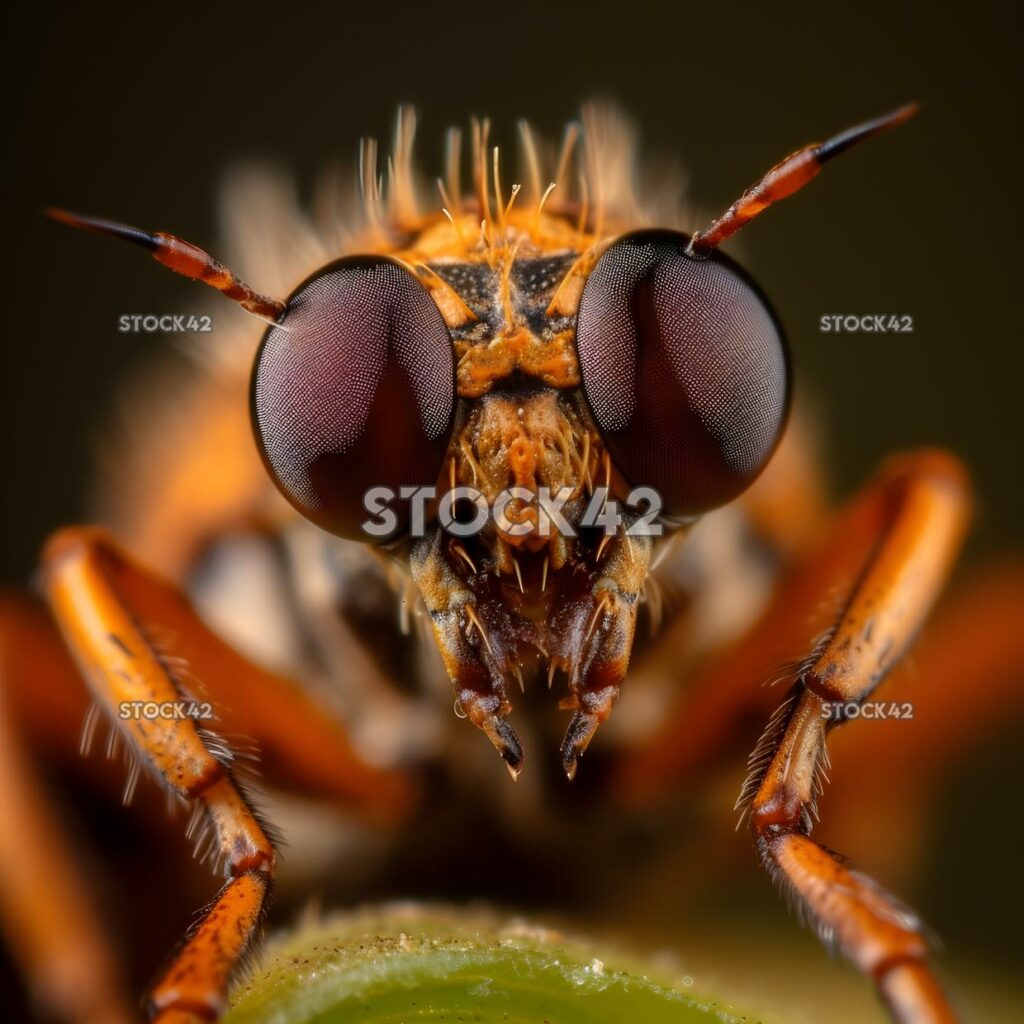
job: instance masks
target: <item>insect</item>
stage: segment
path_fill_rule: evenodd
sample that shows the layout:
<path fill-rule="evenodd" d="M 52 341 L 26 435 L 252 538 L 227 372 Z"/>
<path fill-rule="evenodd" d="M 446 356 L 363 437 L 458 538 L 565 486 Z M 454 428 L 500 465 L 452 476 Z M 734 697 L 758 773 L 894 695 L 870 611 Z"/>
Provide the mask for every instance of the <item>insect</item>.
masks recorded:
<path fill-rule="evenodd" d="M 768 207 L 806 185 L 832 157 L 912 116 L 906 107 L 787 156 L 706 228 L 685 234 L 637 199 L 632 148 L 616 118 L 590 109 L 550 162 L 527 126 L 522 128 L 523 183 L 510 186 L 486 122 L 473 122 L 466 189 L 460 132 L 452 130 L 436 202 L 424 203 L 412 163 L 413 114 L 402 111 L 384 182 L 373 143 L 360 151 L 361 202 L 354 212 L 327 195 L 320 228 L 303 229 L 280 199 L 266 199 L 239 230 L 264 263 L 269 295 L 255 290 L 201 249 L 174 236 L 52 210 L 57 220 L 139 245 L 172 270 L 210 285 L 260 319 L 230 334 L 204 379 L 176 392 L 176 414 L 148 433 L 116 498 L 123 541 L 95 528 L 64 528 L 45 547 L 42 580 L 48 608 L 95 702 L 83 732 L 88 747 L 101 715 L 131 751 L 128 791 L 144 771 L 195 812 L 192 825 L 224 861 L 227 881 L 147 995 L 147 1013 L 162 1024 L 220 1016 L 231 976 L 258 931 L 276 867 L 275 834 L 252 806 L 241 752 L 227 736 L 252 737 L 267 776 L 399 829 L 423 795 L 417 768 L 445 743 L 409 727 L 410 758 L 372 757 L 313 691 L 291 680 L 309 660 L 295 653 L 282 673 L 261 667 L 215 634 L 180 589 L 225 539 L 248 532 L 276 548 L 286 569 L 280 581 L 320 650 L 319 669 L 353 691 L 357 706 L 400 714 L 368 678 L 436 686 L 438 652 L 459 716 L 483 732 L 515 780 L 524 769 L 524 744 L 512 720 L 516 689 L 559 685 L 567 718 L 558 757 L 570 781 L 628 684 L 639 619 L 662 619 L 657 578 L 681 573 L 697 523 L 721 506 L 742 509 L 744 530 L 781 564 L 800 550 L 790 587 L 757 620 L 747 642 L 763 654 L 830 594 L 821 628 L 790 666 L 777 666 L 790 688 L 754 751 L 739 802 L 767 870 L 869 979 L 898 1020 L 953 1020 L 916 917 L 810 837 L 827 761 L 826 736 L 841 720 L 824 709 L 860 707 L 899 659 L 949 574 L 968 519 L 968 481 L 954 457 L 931 449 L 894 458 L 841 515 L 822 546 L 808 555 L 800 537 L 816 508 L 802 482 L 800 439 L 782 442 L 789 407 L 790 363 L 779 319 L 754 282 L 719 246 Z M 53 1011 L 72 1020 L 124 1019 L 127 1014 L 93 914 L 13 738 L 4 749 L 26 813 L 14 818 L 15 799 L 0 807 L 23 861 L 45 867 L 23 879 L 0 862 L 0 888 L 25 972 Z M 686 756 L 686 721 L 673 716 L 651 745 L 622 759 L 619 787 L 672 779 Z M 414 652 L 367 609 L 384 586 L 407 629 L 427 635 Z M 5 612 L 5 633 L 50 643 L 48 628 L 15 602 Z M 271 632 L 281 622 L 235 591 L 231 602 Z M 314 578 L 334 596 L 324 603 L 309 598 Z M 33 688 L 12 669 L 10 687 Z M 382 647 L 375 664 L 363 647 Z"/>

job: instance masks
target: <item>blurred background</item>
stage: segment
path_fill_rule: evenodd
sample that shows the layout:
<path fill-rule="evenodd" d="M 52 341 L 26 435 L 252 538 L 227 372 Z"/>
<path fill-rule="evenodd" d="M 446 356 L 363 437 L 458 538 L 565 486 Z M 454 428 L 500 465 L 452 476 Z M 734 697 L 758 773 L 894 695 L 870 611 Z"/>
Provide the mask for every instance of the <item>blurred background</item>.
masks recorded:
<path fill-rule="evenodd" d="M 0 450 L 5 488 L 0 535 L 0 576 L 6 585 L 24 585 L 48 531 L 81 518 L 93 452 L 120 384 L 171 338 L 117 333 L 120 313 L 186 310 L 194 288 L 126 248 L 71 233 L 39 216 L 42 206 L 58 205 L 180 235 L 216 252 L 215 201 L 221 173 L 243 159 L 268 158 L 293 171 L 305 189 L 325 162 L 353 160 L 360 135 L 389 136 L 397 103 L 412 102 L 420 109 L 420 163 L 440 168 L 443 127 L 477 113 L 493 118 L 499 142 L 513 142 L 517 117 L 554 136 L 591 95 L 614 97 L 637 120 L 646 151 L 675 157 L 687 168 L 691 198 L 714 215 L 784 153 L 913 98 L 922 113 L 909 125 L 832 164 L 820 180 L 743 233 L 743 258 L 779 310 L 792 344 L 798 391 L 821 415 L 830 486 L 845 496 L 891 451 L 928 442 L 944 445 L 963 456 L 977 481 L 979 510 L 964 569 L 1020 553 L 1024 515 L 1020 391 L 1024 367 L 1019 296 L 1020 66 L 1016 35 L 998 6 L 977 2 L 954 18 L 935 9 L 869 2 L 833 10 L 636 3 L 601 10 L 595 5 L 349 5 L 318 9 L 299 4 L 178 6 L 100 12 L 90 6 L 43 4 L 10 13 L 4 74 L 5 342 L 0 348 Z M 1024 901 L 1016 874 L 1022 756 L 1012 728 L 1019 714 L 951 777 L 914 899 L 967 971 L 1019 964 Z M 832 313 L 904 313 L 913 316 L 914 334 L 821 334 L 818 317 Z M 812 971 L 824 964 L 806 937 L 793 940 Z M 784 926 L 783 911 L 770 910 L 768 924 Z"/>

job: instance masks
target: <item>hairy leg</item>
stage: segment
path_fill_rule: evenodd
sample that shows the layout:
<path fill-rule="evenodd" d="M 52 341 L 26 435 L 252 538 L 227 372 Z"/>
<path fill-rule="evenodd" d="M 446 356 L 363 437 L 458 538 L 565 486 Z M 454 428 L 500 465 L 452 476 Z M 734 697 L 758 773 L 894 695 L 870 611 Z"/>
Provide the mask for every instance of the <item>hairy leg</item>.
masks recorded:
<path fill-rule="evenodd" d="M 223 1011 L 230 974 L 257 933 L 274 871 L 275 847 L 239 782 L 236 754 L 222 733 L 245 734 L 267 751 L 267 767 L 274 780 L 330 796 L 372 823 L 392 821 L 406 812 L 415 794 L 405 777 L 361 762 L 340 725 L 323 712 L 299 685 L 250 664 L 208 630 L 174 588 L 129 560 L 102 531 L 68 528 L 51 539 L 44 556 L 43 587 L 54 618 L 96 704 L 116 726 L 137 762 L 181 800 L 191 805 L 225 867 L 226 884 L 174 956 L 151 993 L 147 1009 L 162 1022 L 214 1019 Z M 85 895 L 75 891 L 75 868 L 41 794 L 32 787 L 28 762 L 16 742 L 4 745 L 7 757 L 0 766 L 17 784 L 0 807 L 0 832 L 18 839 L 0 851 L 0 893 L 8 927 L 30 977 L 41 983 L 52 957 L 26 941 L 17 916 L 19 911 L 51 940 L 64 942 L 71 963 L 86 963 L 89 950 L 106 950 Z M 29 696 L 30 680 L 22 663 L 16 667 L 21 718 L 36 719 L 57 743 L 56 727 L 41 707 L 52 702 L 67 727 L 82 713 L 82 699 L 72 699 L 73 714 L 54 696 L 55 686 L 69 690 L 67 665 L 60 682 Z M 187 715 L 147 715 L 138 709 L 208 705 L 214 719 L 205 724 Z M 26 864 L 40 864 L 31 900 L 17 904 L 19 871 Z M 61 1009 L 69 1020 L 118 1019 L 113 1012 L 91 1019 L 80 1002 Z M 9 715 L 0 722 L 16 736 L 18 727 Z"/>
<path fill-rule="evenodd" d="M 793 685 L 750 759 L 750 773 L 737 804 L 748 809 L 751 829 L 766 868 L 792 894 L 826 940 L 834 943 L 875 984 L 896 1020 L 917 1022 L 953 1020 L 954 1015 L 927 963 L 927 943 L 916 918 L 869 879 L 848 868 L 841 859 L 809 838 L 828 760 L 825 736 L 843 719 L 827 715 L 827 707 L 863 703 L 905 651 L 945 581 L 962 538 L 967 518 L 967 484 L 961 467 L 946 454 L 927 451 L 893 459 L 837 523 L 831 546 L 835 549 L 859 548 L 860 570 L 842 597 L 841 612 L 816 646 L 793 672 Z M 869 544 L 860 544 L 867 523 Z"/>

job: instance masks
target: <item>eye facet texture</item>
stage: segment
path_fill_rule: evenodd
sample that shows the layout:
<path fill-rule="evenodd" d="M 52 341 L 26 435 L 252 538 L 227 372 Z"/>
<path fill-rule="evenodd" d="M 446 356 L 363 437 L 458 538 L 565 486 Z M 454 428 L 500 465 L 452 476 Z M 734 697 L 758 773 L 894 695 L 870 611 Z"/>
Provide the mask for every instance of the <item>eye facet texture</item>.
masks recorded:
<path fill-rule="evenodd" d="M 290 299 L 282 323 L 269 328 L 256 360 L 252 384 L 252 404 L 255 429 L 263 456 L 278 487 L 303 515 L 330 532 L 360 540 L 369 539 L 359 526 L 369 517 L 362 501 L 371 487 L 429 486 L 435 483 L 447 447 L 455 403 L 454 357 L 448 331 L 434 302 L 417 280 L 398 263 L 383 257 L 356 257 L 335 262 L 302 285 Z M 403 524 L 408 511 L 403 502 L 392 503 Z"/>
<path fill-rule="evenodd" d="M 687 236 L 670 231 L 643 231 L 621 237 L 603 254 L 587 281 L 578 311 L 577 346 L 585 395 L 617 469 L 632 486 L 652 486 L 661 494 L 667 515 L 694 516 L 731 500 L 751 483 L 773 452 L 784 424 L 788 392 L 787 358 L 781 332 L 764 299 L 741 270 L 719 253 L 701 259 L 685 255 Z"/>

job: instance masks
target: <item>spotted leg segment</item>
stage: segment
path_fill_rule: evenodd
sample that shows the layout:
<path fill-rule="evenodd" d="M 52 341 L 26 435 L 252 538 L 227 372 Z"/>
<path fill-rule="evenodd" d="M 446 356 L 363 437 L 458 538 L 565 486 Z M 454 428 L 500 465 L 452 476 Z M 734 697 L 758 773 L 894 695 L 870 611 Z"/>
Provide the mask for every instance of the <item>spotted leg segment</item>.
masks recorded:
<path fill-rule="evenodd" d="M 233 750 L 217 733 L 219 720 L 203 724 L 189 715 L 134 715 L 130 709 L 141 706 L 174 707 L 208 697 L 231 695 L 237 704 L 231 721 L 252 726 L 254 739 L 270 741 L 280 773 L 293 782 L 312 779 L 356 809 L 404 796 L 398 778 L 359 762 L 339 725 L 330 725 L 298 688 L 247 663 L 204 628 L 182 596 L 130 560 L 102 531 L 68 528 L 52 538 L 44 554 L 43 586 L 51 612 L 95 702 L 120 730 L 140 764 L 204 819 L 227 876 L 225 885 L 168 964 L 145 1004 L 151 1018 L 162 1023 L 216 1019 L 224 1011 L 230 975 L 257 934 L 273 877 L 276 855 L 273 841 L 238 780 Z M 232 670 L 233 679 L 198 680 L 197 671 Z M 292 755 L 295 745 L 310 747 L 329 744 L 318 756 Z M 343 769 L 352 768 L 352 778 L 336 779 L 329 757 L 332 753 Z M 52 913 L 60 920 L 61 908 L 46 900 L 36 913 Z"/>
<path fill-rule="evenodd" d="M 858 969 L 873 980 L 895 1019 L 918 1024 L 956 1019 L 927 963 L 928 946 L 917 918 L 867 878 L 847 867 L 838 857 L 809 838 L 828 760 L 825 737 L 843 719 L 829 714 L 829 706 L 839 708 L 864 702 L 909 645 L 947 576 L 962 539 L 968 516 L 967 482 L 961 466 L 945 453 L 925 451 L 894 459 L 838 523 L 831 545 L 839 550 L 864 536 L 863 523 L 870 523 L 870 543 L 861 550 L 860 570 L 846 592 L 840 616 L 794 675 L 792 687 L 751 757 L 750 772 L 737 805 L 744 807 L 764 865 L 816 924 L 823 938 L 834 943 Z"/>

